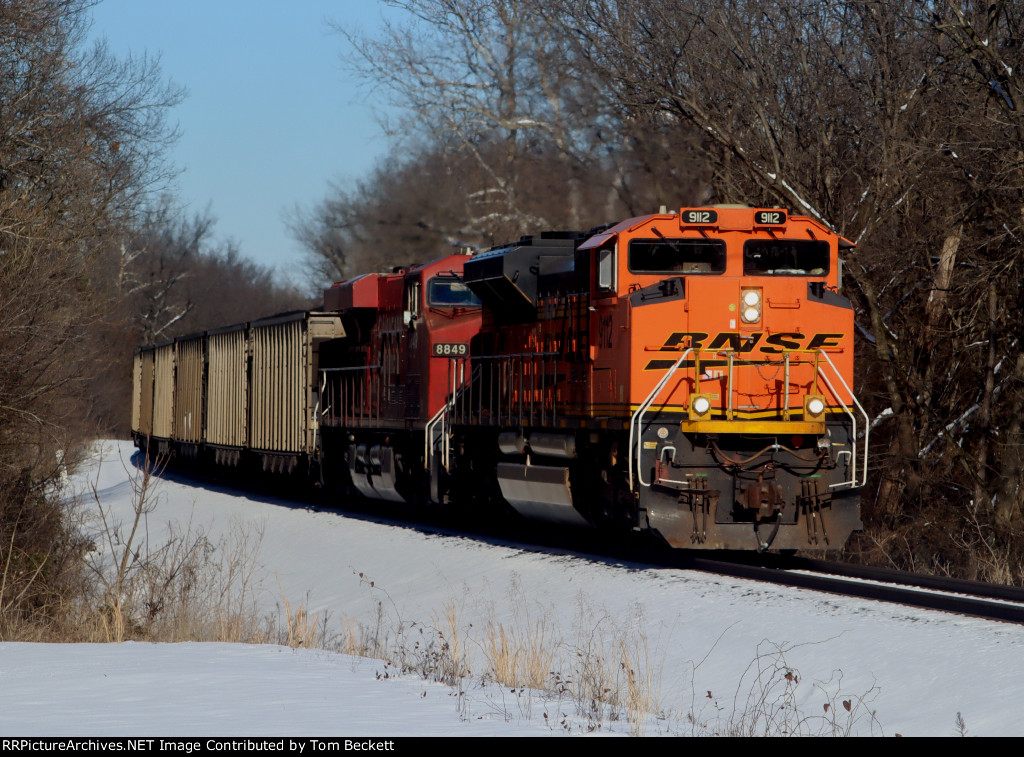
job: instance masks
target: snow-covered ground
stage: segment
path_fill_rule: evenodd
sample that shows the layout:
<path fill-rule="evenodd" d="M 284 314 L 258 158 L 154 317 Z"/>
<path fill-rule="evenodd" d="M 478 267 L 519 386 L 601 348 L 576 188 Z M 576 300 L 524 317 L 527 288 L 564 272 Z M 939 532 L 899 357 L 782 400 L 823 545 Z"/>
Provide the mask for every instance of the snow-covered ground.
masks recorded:
<path fill-rule="evenodd" d="M 145 526 L 151 542 L 162 539 L 169 522 L 204 530 L 214 541 L 248 527 L 263 531 L 256 574 L 261 605 L 268 612 L 302 603 L 339 637 L 358 627 L 391 641 L 457 637 L 472 673 L 457 690 L 414 673 L 400 674 L 383 662 L 318 650 L 216 643 L 83 645 L 0 644 L 0 733 L 7 735 L 523 735 L 630 732 L 627 669 L 633 670 L 637 704 L 651 712 L 641 725 L 645 734 L 773 732 L 942 735 L 955 733 L 959 714 L 970 735 L 1022 735 L 1019 703 L 1024 695 L 1024 628 L 676 569 L 654 569 L 440 533 L 259 497 L 206 484 L 163 479 Z M 499 627 L 511 638 L 544 635 L 549 684 L 563 682 L 561 695 L 485 683 Z M 74 480 L 79 489 L 92 480 L 104 505 L 125 521 L 131 512 L 132 448 L 127 443 L 108 442 L 99 461 Z M 593 707 L 572 692 L 587 675 L 599 683 L 602 675 L 624 692 L 618 704 Z"/>

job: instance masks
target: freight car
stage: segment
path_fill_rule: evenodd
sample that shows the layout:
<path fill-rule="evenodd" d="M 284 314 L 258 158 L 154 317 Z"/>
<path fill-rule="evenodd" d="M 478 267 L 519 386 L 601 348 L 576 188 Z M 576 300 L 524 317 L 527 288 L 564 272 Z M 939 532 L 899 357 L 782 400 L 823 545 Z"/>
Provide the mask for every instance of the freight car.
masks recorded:
<path fill-rule="evenodd" d="M 138 446 L 221 465 L 258 465 L 268 471 L 308 474 L 329 489 L 422 506 L 509 507 L 529 519 L 588 527 L 654 532 L 674 547 L 694 549 L 836 549 L 860 526 L 858 489 L 867 481 L 868 418 L 853 393 L 853 309 L 841 291 L 841 250 L 852 244 L 814 220 L 774 208 L 719 206 L 658 213 L 587 232 L 544 232 L 473 255 L 450 255 L 430 263 L 357 277 L 326 289 L 322 311 L 296 313 L 204 333 L 136 352 L 133 431 Z"/>

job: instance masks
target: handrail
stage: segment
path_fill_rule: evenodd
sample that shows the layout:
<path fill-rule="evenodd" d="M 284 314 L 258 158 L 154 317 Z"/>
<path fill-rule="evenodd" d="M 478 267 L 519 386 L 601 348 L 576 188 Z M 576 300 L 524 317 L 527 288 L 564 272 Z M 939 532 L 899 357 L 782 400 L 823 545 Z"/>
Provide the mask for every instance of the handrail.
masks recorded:
<path fill-rule="evenodd" d="M 425 470 L 432 471 L 433 451 L 432 435 L 435 425 L 444 418 L 449 407 L 447 401 L 442 406 L 426 425 L 425 429 L 424 452 L 424 458 Z M 444 432 L 444 426 L 442 423 L 442 435 Z"/>
<path fill-rule="evenodd" d="M 864 486 L 867 482 L 870 424 L 868 415 L 852 391 L 842 375 L 824 350 L 819 350 L 819 354 L 824 357 L 859 411 L 864 418 L 865 426 L 863 448 L 863 471 L 861 483 L 857 484 L 857 430 L 856 418 L 836 392 L 826 374 L 822 371 L 821 376 L 832 393 L 842 406 L 844 410 L 851 418 L 853 425 L 851 432 L 852 452 L 851 464 L 852 468 L 852 476 L 851 481 L 831 485 L 830 488 L 849 485 L 853 488 Z"/>
<path fill-rule="evenodd" d="M 830 489 L 842 487 L 856 488 L 866 485 L 869 454 L 869 441 L 870 425 L 868 415 L 831 359 L 824 350 L 786 350 L 782 362 L 785 372 L 786 387 L 783 414 L 784 418 L 790 414 L 788 388 L 790 376 L 790 352 L 814 354 L 813 368 L 816 393 L 818 378 L 823 381 L 833 397 L 851 421 L 851 476 L 849 480 L 830 485 Z M 694 349 L 687 348 L 631 416 L 629 431 L 628 480 L 629 488 L 633 489 L 634 471 L 636 467 L 636 478 L 640 485 L 648 488 L 651 484 L 643 479 L 640 463 L 642 455 L 642 449 L 637 439 L 638 433 L 642 427 L 644 416 L 671 378 Z M 858 449 L 858 417 L 842 398 L 820 361 L 822 356 L 841 386 L 852 399 L 853 406 L 863 418 L 865 430 L 861 449 Z M 727 397 L 726 418 L 731 419 L 733 414 L 732 397 L 734 386 L 734 355 L 732 350 L 721 350 L 727 354 L 728 361 L 726 393 Z M 695 360 L 700 360 L 698 349 Z"/>
<path fill-rule="evenodd" d="M 474 378 L 480 374 L 477 366 L 471 367 L 469 379 L 467 382 L 465 369 L 466 363 L 476 359 L 463 356 L 448 356 L 449 371 L 451 378 L 451 388 L 441 407 L 425 425 L 424 454 L 425 470 L 432 471 L 434 454 L 433 433 L 436 426 L 440 422 L 441 451 L 442 465 L 446 471 L 450 468 L 451 446 L 447 429 L 449 416 L 455 408 L 458 401 L 471 387 Z"/>
<path fill-rule="evenodd" d="M 353 372 L 364 371 L 369 371 L 381 368 L 381 364 L 375 364 L 375 365 L 340 367 L 319 368 L 319 373 Z"/>
<path fill-rule="evenodd" d="M 317 446 L 317 439 L 320 426 L 321 417 L 327 410 L 321 411 L 321 407 L 323 403 L 323 396 L 327 383 L 325 374 L 317 394 L 317 401 L 312 413 L 313 429 L 312 444 L 311 451 L 316 454 Z"/>
<path fill-rule="evenodd" d="M 630 491 L 633 487 L 633 471 L 634 439 L 635 429 L 639 429 L 642 423 L 642 419 L 647 410 L 670 379 L 679 368 L 685 359 L 693 352 L 693 348 L 687 348 L 676 362 L 665 374 L 645 400 L 632 415 L 630 422 L 628 468 L 628 480 Z M 650 483 L 644 482 L 640 470 L 641 449 L 638 445 L 636 450 L 637 478 L 641 485 L 649 487 Z"/>
<path fill-rule="evenodd" d="M 382 364 L 336 367 L 322 367 L 317 370 L 321 374 L 324 387 L 328 387 L 327 380 L 329 374 L 337 376 L 338 396 L 335 403 L 343 425 L 358 418 L 362 421 L 380 422 L 380 382 L 372 382 L 373 373 L 381 370 Z M 366 383 L 375 383 L 377 394 L 375 398 L 370 396 L 371 389 L 366 388 Z M 346 394 L 347 389 L 352 391 L 352 397 Z M 362 382 L 361 387 L 358 382 Z"/>

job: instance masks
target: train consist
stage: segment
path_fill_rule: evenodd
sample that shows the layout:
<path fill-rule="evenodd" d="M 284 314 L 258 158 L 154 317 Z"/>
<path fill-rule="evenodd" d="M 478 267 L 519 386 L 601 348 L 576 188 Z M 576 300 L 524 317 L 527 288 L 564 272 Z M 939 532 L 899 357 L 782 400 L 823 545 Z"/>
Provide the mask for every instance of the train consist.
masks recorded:
<path fill-rule="evenodd" d="M 132 432 L 139 448 L 215 465 L 311 477 L 329 489 L 420 506 L 509 507 L 529 519 L 608 529 L 652 530 L 674 547 L 692 549 L 839 549 L 860 523 L 858 490 L 866 481 L 869 431 L 866 415 L 853 393 L 853 309 L 841 294 L 840 250 L 852 245 L 819 223 L 780 209 L 718 206 L 634 218 L 586 233 L 545 232 L 472 255 L 453 255 L 383 274 L 366 274 L 328 288 L 320 311 L 290 313 L 186 337 L 136 351 Z"/>

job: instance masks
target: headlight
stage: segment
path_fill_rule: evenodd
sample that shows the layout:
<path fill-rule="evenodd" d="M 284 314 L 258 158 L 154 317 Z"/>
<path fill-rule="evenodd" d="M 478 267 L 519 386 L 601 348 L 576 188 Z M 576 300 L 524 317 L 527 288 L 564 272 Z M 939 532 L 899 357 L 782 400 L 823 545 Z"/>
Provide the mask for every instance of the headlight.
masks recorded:
<path fill-rule="evenodd" d="M 743 308 L 741 316 L 744 323 L 756 323 L 760 321 L 761 317 L 761 312 L 762 298 L 760 289 L 745 289 L 741 291 L 741 301 Z"/>
<path fill-rule="evenodd" d="M 824 398 L 819 396 L 811 395 L 805 398 L 804 406 L 805 416 L 816 418 L 820 417 L 824 412 L 826 407 Z"/>
<path fill-rule="evenodd" d="M 710 409 L 710 402 L 708 398 L 703 396 L 698 396 L 693 401 L 692 406 L 695 412 L 700 415 L 706 414 Z"/>

